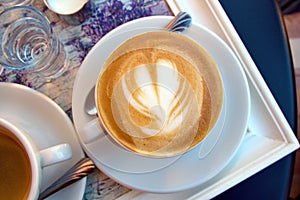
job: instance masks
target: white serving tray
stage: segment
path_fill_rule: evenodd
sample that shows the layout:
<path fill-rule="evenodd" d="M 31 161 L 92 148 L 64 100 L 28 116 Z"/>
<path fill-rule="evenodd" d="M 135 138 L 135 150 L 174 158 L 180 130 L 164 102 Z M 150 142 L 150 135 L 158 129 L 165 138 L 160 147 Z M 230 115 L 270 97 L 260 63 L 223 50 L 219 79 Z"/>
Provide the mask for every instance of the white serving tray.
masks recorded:
<path fill-rule="evenodd" d="M 192 15 L 194 22 L 201 24 L 212 30 L 224 40 L 232 49 L 238 58 L 247 76 L 250 88 L 251 96 L 251 112 L 248 126 L 250 130 L 246 134 L 240 147 L 230 163 L 216 176 L 204 184 L 192 189 L 181 192 L 169 194 L 153 194 L 133 190 L 120 197 L 121 200 L 130 199 L 193 199 L 197 198 L 206 199 L 210 199 L 214 197 L 251 176 L 287 155 L 299 148 L 299 143 L 278 105 L 248 52 L 218 0 L 166 0 L 175 15 L 180 11 L 186 11 Z"/>

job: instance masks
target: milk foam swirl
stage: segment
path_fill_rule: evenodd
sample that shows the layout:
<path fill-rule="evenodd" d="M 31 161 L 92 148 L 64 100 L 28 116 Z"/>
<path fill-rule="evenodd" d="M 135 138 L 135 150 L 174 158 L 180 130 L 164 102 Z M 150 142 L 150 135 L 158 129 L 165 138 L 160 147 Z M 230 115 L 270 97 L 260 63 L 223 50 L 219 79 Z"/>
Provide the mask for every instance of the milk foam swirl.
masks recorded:
<path fill-rule="evenodd" d="M 174 138 L 178 135 L 185 134 L 192 139 L 187 143 L 191 143 L 198 130 L 198 124 L 201 113 L 202 101 L 202 95 L 196 96 L 194 91 L 187 78 L 182 76 L 177 69 L 177 64 L 167 59 L 158 59 L 155 63 L 143 64 L 136 66 L 131 66 L 129 71 L 124 74 L 113 89 L 111 100 L 111 106 L 114 119 L 121 130 L 134 137 L 139 138 L 145 138 L 157 135 Z M 189 129 L 185 124 L 189 124 Z"/>

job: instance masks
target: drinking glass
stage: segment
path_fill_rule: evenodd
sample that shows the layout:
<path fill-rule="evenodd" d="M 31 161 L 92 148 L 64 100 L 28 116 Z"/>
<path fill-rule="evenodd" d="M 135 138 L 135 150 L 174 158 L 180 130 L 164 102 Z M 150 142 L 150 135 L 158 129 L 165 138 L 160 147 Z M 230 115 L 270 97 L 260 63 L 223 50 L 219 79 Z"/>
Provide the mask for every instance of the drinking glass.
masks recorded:
<path fill-rule="evenodd" d="M 50 80 L 59 76 L 65 71 L 68 65 L 67 59 L 67 55 L 62 44 L 53 32 L 48 20 L 45 15 L 38 10 L 30 6 L 15 6 L 7 9 L 0 13 L 0 64 L 5 68 L 15 70 L 24 70 L 24 73 L 29 74 L 35 74 L 48 80 Z"/>

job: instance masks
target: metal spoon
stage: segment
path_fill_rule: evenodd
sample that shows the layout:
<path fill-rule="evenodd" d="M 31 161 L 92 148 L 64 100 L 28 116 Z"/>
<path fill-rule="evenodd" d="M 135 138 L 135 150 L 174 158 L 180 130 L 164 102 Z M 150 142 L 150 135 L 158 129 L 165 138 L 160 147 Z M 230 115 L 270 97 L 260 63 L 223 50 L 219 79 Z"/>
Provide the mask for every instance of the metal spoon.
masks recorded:
<path fill-rule="evenodd" d="M 95 104 L 95 95 L 94 97 L 95 89 L 95 85 L 89 92 L 85 101 L 85 110 L 87 114 L 93 116 L 97 114 L 97 110 Z"/>
<path fill-rule="evenodd" d="M 89 158 L 83 158 L 80 160 L 74 165 L 64 174 L 56 181 L 41 193 L 40 194 L 38 200 L 41 200 L 46 198 L 60 190 L 81 179 L 92 173 L 95 169 L 95 165 L 91 159 Z"/>
<path fill-rule="evenodd" d="M 188 13 L 181 11 L 171 20 L 165 28 L 165 30 L 172 32 L 182 32 L 188 28 L 191 24 L 192 22 L 192 18 Z"/>
<path fill-rule="evenodd" d="M 184 12 L 179 12 L 169 23 L 165 28 L 165 30 L 172 32 L 182 32 L 187 29 L 190 25 L 192 21 L 192 19 L 190 15 L 188 13 Z M 89 92 L 86 99 L 85 104 L 85 110 L 87 114 L 93 116 L 97 114 L 97 110 L 95 104 L 95 99 L 94 95 L 95 85 Z"/>
<path fill-rule="evenodd" d="M 68 171 L 63 175 L 56 181 L 46 189 L 39 195 L 39 200 L 40 200 L 44 199 L 62 189 L 77 181 L 93 172 L 95 168 L 95 164 L 93 162 L 90 158 L 83 158 L 77 163 Z M 166 27 L 165 29 L 169 31 L 176 32 L 181 32 L 188 28 L 190 26 L 191 22 L 191 16 L 185 12 L 180 12 L 175 17 Z M 87 114 L 92 115 L 96 115 L 97 111 L 96 110 L 94 94 L 95 86 L 94 86 L 89 93 L 86 99 L 85 104 L 85 109 Z"/>

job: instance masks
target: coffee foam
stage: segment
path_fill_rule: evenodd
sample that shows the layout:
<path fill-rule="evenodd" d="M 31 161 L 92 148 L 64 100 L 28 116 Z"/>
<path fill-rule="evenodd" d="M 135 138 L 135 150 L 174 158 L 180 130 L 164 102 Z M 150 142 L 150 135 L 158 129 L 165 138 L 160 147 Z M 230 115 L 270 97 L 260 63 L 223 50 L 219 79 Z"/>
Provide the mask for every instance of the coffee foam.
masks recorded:
<path fill-rule="evenodd" d="M 211 67 L 217 70 L 215 64 L 212 59 L 204 49 L 200 47 L 201 53 L 199 58 L 199 51 L 195 52 L 195 42 L 187 42 L 184 38 L 184 47 L 173 39 L 179 40 L 183 39 L 177 34 L 166 32 L 155 32 L 153 33 L 147 33 L 129 40 L 119 47 L 109 58 L 97 86 L 98 102 L 98 109 L 105 126 L 116 140 L 126 147 L 141 154 L 160 157 L 176 155 L 184 152 L 199 143 L 207 134 L 212 127 L 220 111 L 221 102 L 214 106 L 213 103 L 223 99 L 218 96 L 222 91 L 222 87 L 218 71 L 214 71 L 217 75 L 211 75 L 209 70 L 203 74 L 201 70 L 202 65 L 210 64 L 206 68 Z M 209 74 L 210 78 L 214 79 L 218 78 L 217 86 L 209 86 L 207 80 L 204 74 Z M 213 89 L 217 89 L 216 94 L 212 94 Z M 185 48 L 193 48 L 191 51 Z M 218 100 L 213 99 L 217 96 Z M 197 49 L 201 46 L 197 45 Z"/>

